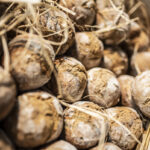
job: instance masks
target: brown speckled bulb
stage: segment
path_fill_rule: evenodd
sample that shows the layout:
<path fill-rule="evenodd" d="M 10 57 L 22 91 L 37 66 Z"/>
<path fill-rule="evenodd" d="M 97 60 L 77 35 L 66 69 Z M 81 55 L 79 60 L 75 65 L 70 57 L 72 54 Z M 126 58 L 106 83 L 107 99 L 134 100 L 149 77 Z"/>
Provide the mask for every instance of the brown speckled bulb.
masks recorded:
<path fill-rule="evenodd" d="M 106 48 L 104 51 L 104 57 L 102 66 L 105 68 L 106 68 L 110 70 L 116 74 L 116 76 L 118 76 L 126 73 L 128 68 L 128 58 L 125 52 L 119 48 L 118 47 L 114 48 L 116 47 L 112 48 Z"/>
<path fill-rule="evenodd" d="M 80 61 L 81 61 L 84 66 L 85 66 L 87 70 L 92 68 L 94 67 L 98 67 L 100 64 L 101 60 L 103 56 L 103 51 L 104 47 L 102 41 L 98 39 L 96 35 L 92 32 L 77 32 L 75 38 L 76 36 L 76 41 L 75 54 L 73 53 L 71 54 L 75 57 Z"/>
<path fill-rule="evenodd" d="M 142 52 L 136 53 L 136 54 L 132 56 L 131 61 L 132 73 L 133 75 L 137 75 L 139 72 L 143 72 L 147 70 L 150 70 L 150 51 L 144 51 Z"/>
<path fill-rule="evenodd" d="M 6 130 L 8 134 L 13 140 L 17 146 L 25 148 L 30 148 L 39 146 L 46 143 L 54 140 L 58 138 L 61 133 L 63 126 L 63 111 L 61 106 L 59 103 L 58 99 L 46 92 L 40 91 L 36 91 L 38 92 L 31 92 L 25 93 L 19 96 L 14 109 L 13 110 L 13 111 L 5 121 L 4 124 Z"/>
<path fill-rule="evenodd" d="M 66 7 L 76 13 L 74 16 L 72 15 L 69 16 L 78 24 L 81 25 L 92 25 L 95 19 L 96 10 L 95 9 L 95 4 L 94 0 L 60 0 L 60 4 L 65 7 Z"/>
<path fill-rule="evenodd" d="M 146 34 L 143 34 L 142 29 L 138 23 L 134 22 L 132 22 L 129 27 L 129 33 L 127 39 L 125 40 L 126 46 L 127 49 L 132 53 L 134 52 L 135 48 L 135 47 L 138 43 L 138 50 L 142 50 L 145 46 L 146 48 L 147 42 L 149 40 L 146 40 L 146 36 L 143 36 Z M 140 37 L 142 36 L 143 38 Z M 142 41 L 145 40 L 144 42 Z"/>
<path fill-rule="evenodd" d="M 107 109 L 107 112 L 108 116 L 112 116 L 110 118 L 110 122 L 109 137 L 109 141 L 110 141 L 118 146 L 124 150 L 132 150 L 136 144 L 137 143 L 133 137 L 119 124 L 113 120 L 111 119 L 112 117 L 118 121 L 124 126 L 138 139 L 139 139 L 143 132 L 142 121 L 139 116 L 137 112 L 133 109 L 128 107 L 113 107 L 115 108 L 111 108 Z"/>
<path fill-rule="evenodd" d="M 10 51 L 10 55 L 11 65 L 10 64 L 11 69 L 11 73 L 14 78 L 18 84 L 19 90 L 23 91 L 26 90 L 36 89 L 42 86 L 50 80 L 52 71 L 48 63 L 43 54 L 42 47 L 47 54 L 50 59 L 54 60 L 55 56 L 53 49 L 50 45 L 45 45 L 38 41 L 42 40 L 38 37 L 39 36 L 33 35 L 35 36 L 26 34 L 24 36 L 23 34 L 18 36 L 17 36 L 10 42 L 9 47 Z"/>
<path fill-rule="evenodd" d="M 121 90 L 121 104 L 124 106 L 130 107 L 134 108 L 135 106 L 134 107 L 134 102 L 132 96 L 132 85 L 135 79 L 133 76 L 126 75 L 122 75 L 120 76 L 119 76 L 118 80 L 120 84 Z"/>
<path fill-rule="evenodd" d="M 68 142 L 63 140 L 58 140 L 60 141 L 57 141 L 45 147 L 40 149 L 41 150 L 77 150 L 75 146 L 74 146 Z"/>
<path fill-rule="evenodd" d="M 9 114 L 13 107 L 15 103 L 16 97 L 16 86 L 14 81 L 9 73 L 0 67 L 0 120 L 3 119 Z"/>
<path fill-rule="evenodd" d="M 42 32 L 44 36 L 42 36 L 46 39 L 57 43 L 57 45 L 53 44 L 54 51 L 57 53 L 58 51 L 58 55 L 62 55 L 63 54 L 71 47 L 74 42 L 74 26 L 67 14 L 60 10 L 55 7 L 49 7 L 51 8 L 46 8 L 50 11 L 41 12 L 42 15 L 40 15 L 39 20 L 39 25 Z M 40 11 L 40 8 L 39 9 Z"/>
<path fill-rule="evenodd" d="M 87 74 L 85 68 L 79 61 L 74 58 L 70 57 L 63 57 L 61 58 L 56 60 L 55 63 L 56 68 L 58 73 L 58 80 L 60 87 L 60 92 L 59 90 L 60 97 L 68 102 L 75 102 L 80 100 L 83 94 L 86 87 L 87 81 Z"/>
<path fill-rule="evenodd" d="M 105 143 L 103 149 L 101 150 L 121 150 L 121 148 L 120 148 L 116 145 L 112 143 Z M 98 147 L 99 146 L 95 147 L 89 150 L 99 150 Z"/>
<path fill-rule="evenodd" d="M 136 104 L 144 115 L 150 118 L 150 108 L 149 110 L 150 106 L 150 83 L 149 85 L 150 81 L 150 71 L 149 70 L 142 73 L 137 76 L 136 77 L 134 82 L 132 86 L 132 95 Z"/>
<path fill-rule="evenodd" d="M 129 28 L 129 24 L 128 26 L 126 23 L 129 18 L 129 17 L 126 13 L 122 14 L 125 16 L 123 17 L 118 17 L 118 11 L 111 7 L 100 8 L 101 5 L 97 5 L 97 11 L 96 20 L 96 24 L 100 27 L 100 31 L 104 30 L 105 32 L 102 32 L 96 31 L 96 33 L 100 39 L 103 39 L 107 45 L 117 45 L 126 39 Z M 106 31 L 105 30 L 106 28 Z"/>
<path fill-rule="evenodd" d="M 148 49 L 149 47 L 149 45 L 150 43 L 148 34 L 144 32 L 138 24 L 131 24 L 130 27 L 129 31 L 129 35 L 125 42 L 126 44 L 126 48 L 133 53 L 136 49 L 139 51 L 143 51 Z"/>
<path fill-rule="evenodd" d="M 101 116 L 100 118 L 95 117 L 80 111 L 74 108 L 69 108 L 64 111 L 65 127 L 65 139 L 69 142 L 76 146 L 79 149 L 87 149 L 91 147 L 96 145 L 98 142 L 103 133 L 101 132 L 105 132 L 106 136 L 107 135 L 108 125 L 107 123 L 108 121 L 105 117 Z M 73 106 L 84 108 L 91 109 L 98 111 L 101 111 L 101 107 L 91 102 L 80 101 L 73 104 Z M 100 130 L 104 128 L 102 127 L 105 126 L 105 131 L 102 131 Z M 91 112 L 92 114 L 92 111 Z"/>
<path fill-rule="evenodd" d="M 97 67 L 97 68 L 90 69 L 88 72 L 88 79 L 87 90 L 87 94 L 89 97 L 89 98 L 91 101 L 96 103 L 99 104 L 99 105 L 107 108 L 115 105 L 119 102 L 120 98 L 120 86 L 118 81 L 114 74 L 110 71 L 106 69 Z"/>

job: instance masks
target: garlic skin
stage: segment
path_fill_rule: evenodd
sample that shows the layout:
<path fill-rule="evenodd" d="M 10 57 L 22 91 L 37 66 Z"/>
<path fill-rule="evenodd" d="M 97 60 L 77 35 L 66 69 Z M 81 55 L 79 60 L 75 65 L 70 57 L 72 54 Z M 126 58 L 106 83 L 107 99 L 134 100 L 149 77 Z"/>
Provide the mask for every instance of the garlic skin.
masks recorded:
<path fill-rule="evenodd" d="M 118 80 L 120 84 L 121 90 L 121 104 L 124 106 L 128 107 L 135 108 L 134 99 L 133 101 L 132 92 L 132 85 L 135 79 L 133 76 L 127 75 L 122 75 L 118 77 Z"/>
<path fill-rule="evenodd" d="M 121 75 L 126 73 L 128 69 L 128 58 L 126 54 L 121 48 L 117 47 L 112 47 L 114 48 L 106 48 L 103 53 L 104 55 L 104 57 L 102 65 L 103 67 L 110 70 L 117 76 Z"/>
<path fill-rule="evenodd" d="M 109 125 L 108 126 L 108 121 L 104 116 L 100 116 L 99 114 L 99 118 L 92 116 L 77 109 L 73 108 L 67 108 L 64 112 L 65 131 L 65 139 L 69 142 L 76 146 L 79 149 L 87 149 L 91 147 L 96 145 L 100 138 L 101 135 L 102 137 L 105 131 L 105 136 L 107 136 Z M 101 107 L 100 107 L 92 102 L 85 101 L 81 101 L 73 104 L 72 106 L 84 108 L 91 109 L 101 112 Z"/>
<path fill-rule="evenodd" d="M 141 51 L 143 52 L 139 52 L 135 54 L 131 57 L 131 63 L 132 73 L 133 75 L 137 75 L 139 72 L 143 72 L 149 70 L 150 70 L 150 51 Z"/>
<path fill-rule="evenodd" d="M 119 82 L 115 76 L 114 73 L 107 69 L 96 67 L 98 68 L 93 68 L 88 71 L 88 79 L 87 90 L 87 94 L 89 98 L 89 100 L 103 107 L 108 108 L 114 106 L 119 102 L 120 98 L 120 94 L 121 94 Z"/>
<path fill-rule="evenodd" d="M 139 139 L 143 133 L 143 129 L 142 120 L 141 120 L 139 115 L 138 114 L 134 109 L 127 107 L 112 107 L 114 108 L 109 108 L 106 110 L 107 114 L 107 115 L 116 120 L 126 127 L 137 139 Z M 109 122 L 110 127 L 109 132 L 109 141 L 110 141 L 118 146 L 124 150 L 132 150 L 135 146 L 137 142 L 123 127 L 113 120 L 111 118 Z"/>
<path fill-rule="evenodd" d="M 46 8 L 50 11 L 41 12 L 42 14 L 39 18 L 39 25 L 43 35 L 44 35 L 43 37 L 47 40 L 51 41 L 52 42 L 57 43 L 57 45 L 53 44 L 52 45 L 56 55 L 62 55 L 67 52 L 70 47 L 74 44 L 75 36 L 74 31 L 75 33 L 74 25 L 68 15 L 59 9 L 58 9 L 55 7 L 50 7 L 50 9 L 48 8 Z"/>
<path fill-rule="evenodd" d="M 53 141 L 59 137 L 62 131 L 63 127 L 63 110 L 60 104 L 58 99 L 52 95 L 46 92 L 42 91 L 37 91 L 33 92 L 28 92 L 18 96 L 15 106 L 12 112 L 4 122 L 4 126 L 8 134 L 16 145 L 23 148 L 33 148 L 47 143 Z"/>
<path fill-rule="evenodd" d="M 112 143 L 105 143 L 103 149 L 101 150 L 121 150 L 118 146 Z M 89 149 L 92 150 L 99 150 L 98 147 L 93 147 L 95 148 Z"/>
<path fill-rule="evenodd" d="M 68 142 L 63 140 L 58 140 L 60 141 L 57 141 L 45 147 L 44 146 L 44 150 L 77 150 L 77 148 Z M 43 150 L 42 148 L 41 150 Z"/>
<path fill-rule="evenodd" d="M 52 70 L 49 65 L 46 59 L 43 54 L 43 51 L 47 53 L 48 56 L 53 62 L 55 58 L 55 54 L 53 50 L 52 46 L 45 44 L 40 43 L 39 41 L 41 40 L 38 36 L 34 35 L 27 35 L 29 34 L 22 35 L 24 34 L 16 36 L 9 44 L 10 56 L 11 65 L 10 63 L 11 70 L 10 71 L 12 75 L 17 83 L 19 88 L 19 90 L 23 91 L 36 89 L 42 86 L 48 82 L 51 78 Z"/>
<path fill-rule="evenodd" d="M 150 98 L 149 100 L 150 94 L 150 83 L 149 85 L 150 79 L 150 71 L 149 70 L 142 73 L 137 76 L 136 77 L 134 83 L 132 85 L 132 95 L 135 103 L 139 108 L 142 113 L 149 118 L 150 118 L 150 104 L 149 102 Z"/>
<path fill-rule="evenodd" d="M 0 68 L 0 92 L 1 90 L 0 95 L 0 120 L 4 119 L 10 112 L 14 106 L 16 98 L 17 91 L 16 90 L 16 86 L 14 81 L 10 74 L 1 67 Z"/>
<path fill-rule="evenodd" d="M 74 15 L 70 15 L 70 18 L 74 20 L 77 24 L 78 25 L 92 25 L 95 19 L 96 11 L 95 7 L 95 3 L 94 0 L 60 0 L 59 4 L 60 3 L 63 6 L 73 11 L 74 13 L 75 11 L 75 15 L 73 16 Z"/>
<path fill-rule="evenodd" d="M 120 17 L 116 22 L 116 19 L 118 15 L 118 11 L 115 9 L 111 7 L 107 7 L 103 9 L 99 8 L 97 8 L 96 21 L 96 26 L 97 24 L 100 28 L 101 29 L 106 29 L 107 32 L 99 32 L 99 30 L 95 31 L 96 35 L 102 40 L 104 41 L 106 45 L 117 45 L 124 41 L 125 41 L 126 37 L 127 38 L 129 30 L 129 25 L 126 23 L 129 18 L 128 14 L 124 13 L 124 17 Z M 118 27 L 119 26 L 121 27 Z"/>
<path fill-rule="evenodd" d="M 97 36 L 92 32 L 78 32 L 78 34 L 77 32 L 75 36 L 76 38 L 76 44 L 75 48 L 71 50 L 72 56 L 73 56 L 79 60 L 85 67 L 87 70 L 92 68 L 94 67 L 98 67 L 100 65 L 103 55 L 104 46 L 101 40 L 99 40 Z"/>
<path fill-rule="evenodd" d="M 67 102 L 72 103 L 81 100 L 82 97 L 86 87 L 87 83 L 87 75 L 85 67 L 77 60 L 75 58 L 71 57 L 64 57 L 57 59 L 55 62 L 55 66 L 58 74 L 57 78 L 58 78 L 59 85 L 59 89 L 57 89 L 61 98 Z M 52 88 L 56 88 L 56 85 L 53 84 L 54 87 Z M 61 91 L 58 91 L 59 90 Z"/>

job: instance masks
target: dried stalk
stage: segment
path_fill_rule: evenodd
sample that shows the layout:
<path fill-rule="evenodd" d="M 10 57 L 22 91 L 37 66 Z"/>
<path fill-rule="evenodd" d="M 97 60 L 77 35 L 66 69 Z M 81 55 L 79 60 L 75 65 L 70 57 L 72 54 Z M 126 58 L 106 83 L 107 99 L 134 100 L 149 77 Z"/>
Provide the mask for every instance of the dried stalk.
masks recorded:
<path fill-rule="evenodd" d="M 5 3 L 11 2 L 20 3 L 24 3 L 37 4 L 41 3 L 41 0 L 0 0 L 0 2 L 4 2 L 2 3 L 6 2 Z"/>
<path fill-rule="evenodd" d="M 136 149 L 137 150 L 150 150 L 150 125 L 149 123 L 147 130 L 146 131 L 143 135 L 143 139 L 141 145 L 138 145 Z"/>

